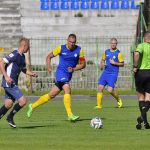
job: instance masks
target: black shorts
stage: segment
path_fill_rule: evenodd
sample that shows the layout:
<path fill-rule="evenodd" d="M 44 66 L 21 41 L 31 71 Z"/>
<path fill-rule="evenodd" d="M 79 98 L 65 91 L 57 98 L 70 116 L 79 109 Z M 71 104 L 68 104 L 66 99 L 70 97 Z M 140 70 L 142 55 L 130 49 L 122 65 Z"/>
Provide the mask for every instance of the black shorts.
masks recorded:
<path fill-rule="evenodd" d="M 63 85 L 68 84 L 70 83 L 68 82 L 55 82 L 55 84 L 61 91 L 63 88 L 62 89 Z"/>
<path fill-rule="evenodd" d="M 135 79 L 136 91 L 142 93 L 146 93 L 144 92 L 150 93 L 150 70 L 138 70 L 138 71 L 135 75 Z"/>

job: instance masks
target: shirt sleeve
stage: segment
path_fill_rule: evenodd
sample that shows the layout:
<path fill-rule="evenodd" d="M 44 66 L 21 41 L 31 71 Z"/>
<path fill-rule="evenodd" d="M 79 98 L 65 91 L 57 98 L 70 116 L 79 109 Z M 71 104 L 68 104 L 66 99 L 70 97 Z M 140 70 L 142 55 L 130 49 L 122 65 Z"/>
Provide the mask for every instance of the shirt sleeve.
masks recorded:
<path fill-rule="evenodd" d="M 136 49 L 136 51 L 140 52 L 138 53 L 143 53 L 143 45 L 141 44 L 139 44 Z"/>
<path fill-rule="evenodd" d="M 107 60 L 106 59 L 106 55 L 107 54 L 103 53 L 102 58 L 103 61 Z"/>
<path fill-rule="evenodd" d="M 85 54 L 84 55 L 84 50 L 81 49 L 80 51 L 79 58 L 84 58 Z"/>
<path fill-rule="evenodd" d="M 15 61 L 16 60 L 16 56 L 13 52 L 8 55 L 4 57 L 3 56 L 3 61 L 7 64 Z"/>
<path fill-rule="evenodd" d="M 122 53 L 120 53 L 119 52 L 118 57 L 119 62 L 124 62 Z"/>
<path fill-rule="evenodd" d="M 52 52 L 54 56 L 56 56 L 60 54 L 61 50 L 61 46 L 57 46 L 55 49 L 54 48 Z"/>

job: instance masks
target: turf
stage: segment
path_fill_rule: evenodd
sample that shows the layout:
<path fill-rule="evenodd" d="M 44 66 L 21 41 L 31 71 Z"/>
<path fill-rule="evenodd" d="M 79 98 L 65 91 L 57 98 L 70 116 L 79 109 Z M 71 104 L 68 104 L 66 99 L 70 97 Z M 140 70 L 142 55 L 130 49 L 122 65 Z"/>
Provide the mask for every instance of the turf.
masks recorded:
<path fill-rule="evenodd" d="M 133 100 L 123 100 L 124 108 L 116 108 L 116 102 L 112 100 L 107 100 L 103 101 L 103 107 L 100 111 L 93 109 L 96 101 L 90 100 L 79 100 L 77 101 L 73 100 L 72 103 L 73 110 L 75 115 L 80 115 L 80 119 L 77 123 L 72 123 L 66 120 L 66 113 L 64 109 L 63 102 L 58 100 L 55 100 L 44 105 L 35 110 L 31 118 L 29 120 L 26 116 L 27 107 L 26 107 L 16 115 L 15 120 L 17 127 L 16 129 L 12 129 L 6 122 L 6 117 L 3 117 L 0 122 L 0 149 L 3 150 L 67 150 L 142 150 L 148 150 L 149 148 L 150 130 L 144 130 L 146 129 L 138 130 L 135 129 L 136 119 L 137 115 L 139 115 L 138 105 L 137 101 Z M 95 117 L 98 116 L 102 118 L 104 127 L 101 129 L 94 129 L 90 127 L 90 122 L 91 118 Z"/>

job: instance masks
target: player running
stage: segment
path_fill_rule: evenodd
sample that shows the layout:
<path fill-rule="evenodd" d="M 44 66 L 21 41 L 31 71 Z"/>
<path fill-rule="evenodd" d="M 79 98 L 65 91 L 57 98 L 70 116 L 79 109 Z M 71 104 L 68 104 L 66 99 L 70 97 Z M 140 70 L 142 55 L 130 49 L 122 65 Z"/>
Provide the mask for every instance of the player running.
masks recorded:
<path fill-rule="evenodd" d="M 48 94 L 46 94 L 42 96 L 32 104 L 29 104 L 29 108 L 27 112 L 27 116 L 30 117 L 31 117 L 33 110 L 39 106 L 47 102 L 52 99 L 57 95 L 63 90 L 64 92 L 64 105 L 68 116 L 68 120 L 73 121 L 75 121 L 80 117 L 73 114 L 71 108 L 71 88 L 69 83 L 72 77 L 73 72 L 76 71 L 80 70 L 84 68 L 85 68 L 86 64 L 84 56 L 84 52 L 81 48 L 80 46 L 76 45 L 76 36 L 75 34 L 71 34 L 68 36 L 67 43 L 67 44 L 56 47 L 53 51 L 49 53 L 46 59 L 47 67 L 48 72 L 51 73 L 52 70 L 51 65 L 51 59 L 59 55 L 59 64 L 58 64 L 55 76 L 56 80 L 55 85 Z"/>
<path fill-rule="evenodd" d="M 104 70 L 101 75 L 98 81 L 98 85 L 97 102 L 97 106 L 95 108 L 99 109 L 102 108 L 102 105 L 103 91 L 106 85 L 107 86 L 108 86 L 107 90 L 117 101 L 118 107 L 121 108 L 122 106 L 122 101 L 118 94 L 114 91 L 115 85 L 117 81 L 119 71 L 119 67 L 123 67 L 124 65 L 123 56 L 121 52 L 117 48 L 117 39 L 115 38 L 113 38 L 110 40 L 111 44 L 111 48 L 106 50 L 102 57 L 102 59 L 100 63 L 100 67 L 102 71 L 104 68 Z"/>
<path fill-rule="evenodd" d="M 2 82 L 2 87 L 4 88 L 5 94 L 5 100 L 4 104 L 0 109 L 0 119 L 6 114 L 8 110 L 12 107 L 15 100 L 18 100 L 18 103 L 15 104 L 13 108 L 10 112 L 6 119 L 11 127 L 16 128 L 16 125 L 13 119 L 15 114 L 21 109 L 24 107 L 27 102 L 27 101 L 20 89 L 19 90 L 18 83 L 18 78 L 21 71 L 26 74 L 35 77 L 37 77 L 37 74 L 34 73 L 29 70 L 27 70 L 25 61 L 25 57 L 24 53 L 26 53 L 29 49 L 29 40 L 25 38 L 22 38 L 19 43 L 19 47 L 18 50 L 15 50 L 7 56 L 3 58 L 0 62 L 0 69 L 3 75 Z"/>

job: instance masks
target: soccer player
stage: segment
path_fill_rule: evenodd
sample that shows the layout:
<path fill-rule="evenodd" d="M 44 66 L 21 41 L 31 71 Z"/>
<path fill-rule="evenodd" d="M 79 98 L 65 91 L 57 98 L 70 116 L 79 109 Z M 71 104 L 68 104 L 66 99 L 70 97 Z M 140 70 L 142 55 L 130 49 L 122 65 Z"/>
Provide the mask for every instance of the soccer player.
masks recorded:
<path fill-rule="evenodd" d="M 25 54 L 29 49 L 29 40 L 25 38 L 22 38 L 19 43 L 19 48 L 16 50 L 15 50 L 7 56 L 3 58 L 0 62 L 0 69 L 3 75 L 2 82 L 2 87 L 4 88 L 5 94 L 5 100 L 4 104 L 0 109 L 0 119 L 6 114 L 8 110 L 12 107 L 15 100 L 19 100 L 18 101 L 8 115 L 6 119 L 11 127 L 16 128 L 16 125 L 13 119 L 15 114 L 21 109 L 24 107 L 27 102 L 27 101 L 20 89 L 19 90 L 18 83 L 18 78 L 21 71 L 26 74 L 35 77 L 37 77 L 37 74 L 36 74 L 31 71 L 27 70 L 26 65 L 24 52 Z"/>
<path fill-rule="evenodd" d="M 134 53 L 134 59 L 133 70 L 135 74 L 135 82 L 137 94 L 139 102 L 139 107 L 141 114 L 142 115 L 137 118 L 137 123 L 136 127 L 137 129 L 141 129 L 142 127 L 142 122 L 144 122 L 144 125 L 145 129 L 149 129 L 150 127 L 150 126 L 147 119 L 147 113 L 150 107 L 150 31 L 147 31 L 144 35 L 144 42 L 138 45 Z"/>
<path fill-rule="evenodd" d="M 46 59 L 47 67 L 48 72 L 51 73 L 52 69 L 51 64 L 51 59 L 59 55 L 59 64 L 58 64 L 55 76 L 55 85 L 48 94 L 46 94 L 40 97 L 38 100 L 31 104 L 29 104 L 29 108 L 27 112 L 27 116 L 30 117 L 34 109 L 43 104 L 54 98 L 57 95 L 63 90 L 64 92 L 64 105 L 68 116 L 68 120 L 73 121 L 75 121 L 80 117 L 73 114 L 71 108 L 71 88 L 69 83 L 72 77 L 73 72 L 76 71 L 80 70 L 84 68 L 85 68 L 86 64 L 84 56 L 84 52 L 81 48 L 80 46 L 76 45 L 76 36 L 75 34 L 71 34 L 68 36 L 67 43 L 67 44 L 59 46 L 58 46 L 49 53 Z"/>
<path fill-rule="evenodd" d="M 106 49 L 104 55 L 103 53 L 102 59 L 100 63 L 100 67 L 102 71 L 104 68 L 104 70 L 99 78 L 98 83 L 99 87 L 98 85 L 97 102 L 97 106 L 95 108 L 99 109 L 102 108 L 102 105 L 103 91 L 106 85 L 108 91 L 116 100 L 119 108 L 123 107 L 122 106 L 122 101 L 117 92 L 114 91 L 115 86 L 118 76 L 119 71 L 119 67 L 123 67 L 124 65 L 123 56 L 121 52 L 117 48 L 117 39 L 115 38 L 110 39 L 111 47 L 110 49 Z"/>

